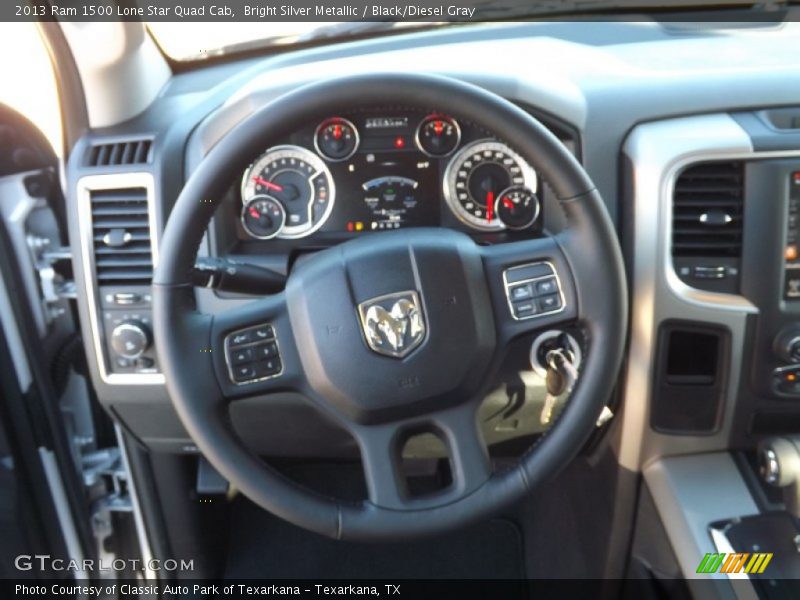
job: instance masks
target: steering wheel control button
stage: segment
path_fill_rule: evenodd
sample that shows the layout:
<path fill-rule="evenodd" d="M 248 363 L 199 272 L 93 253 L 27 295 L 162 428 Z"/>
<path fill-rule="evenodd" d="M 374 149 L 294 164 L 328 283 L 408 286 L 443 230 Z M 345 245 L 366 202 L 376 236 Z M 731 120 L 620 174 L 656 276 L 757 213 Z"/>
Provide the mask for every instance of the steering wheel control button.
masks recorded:
<path fill-rule="evenodd" d="M 256 375 L 260 377 L 265 377 L 272 376 L 279 373 L 282 367 L 281 362 L 279 358 L 275 358 L 255 363 Z"/>
<path fill-rule="evenodd" d="M 228 334 L 225 338 L 225 358 L 231 382 L 239 385 L 247 383 L 252 383 L 275 377 L 281 374 L 282 368 L 277 340 L 275 336 L 274 329 L 270 324 L 262 324 Z"/>
<path fill-rule="evenodd" d="M 226 339 L 226 343 L 231 347 L 239 346 L 250 343 L 253 341 L 252 331 L 246 330 L 229 335 Z"/>
<path fill-rule="evenodd" d="M 233 350 L 231 354 L 231 364 L 235 366 L 241 365 L 245 363 L 252 362 L 254 359 L 254 353 L 252 348 L 247 347 Z"/>
<path fill-rule="evenodd" d="M 552 267 L 549 263 L 536 263 L 538 264 L 524 265 L 506 270 L 505 274 L 506 282 L 510 284 L 523 281 L 527 281 L 553 275 L 554 271 Z"/>
<path fill-rule="evenodd" d="M 533 290 L 530 284 L 519 284 L 521 285 L 516 285 L 510 288 L 510 296 L 513 302 L 521 301 L 526 300 L 533 298 Z"/>
<path fill-rule="evenodd" d="M 252 348 L 254 355 L 257 360 L 271 359 L 278 356 L 278 351 L 277 346 L 275 342 L 269 342 L 264 344 L 260 344 Z"/>
<path fill-rule="evenodd" d="M 532 316 L 536 313 L 536 305 L 535 301 L 531 300 L 532 301 L 518 302 L 513 303 L 514 316 L 519 319 L 526 318 Z"/>
<path fill-rule="evenodd" d="M 259 341 L 266 340 L 274 338 L 274 333 L 273 328 L 269 325 L 265 325 L 263 326 L 257 327 L 252 330 L 253 336 L 253 341 Z"/>
<path fill-rule="evenodd" d="M 510 311 L 514 319 L 522 320 L 558 312 L 564 308 L 564 301 L 557 275 L 552 264 L 543 262 L 509 268 L 503 273 L 506 295 L 508 300 Z"/>
<path fill-rule="evenodd" d="M 559 296 L 556 293 L 551 295 L 545 296 L 537 299 L 537 304 L 541 312 L 546 312 L 553 311 L 559 309 L 561 305 Z"/>
<path fill-rule="evenodd" d="M 255 368 L 251 363 L 246 365 L 241 365 L 234 368 L 233 373 L 233 378 L 234 382 L 238 383 L 242 383 L 250 381 L 256 379 L 256 372 Z"/>
<path fill-rule="evenodd" d="M 536 282 L 536 289 L 537 295 L 545 295 L 554 294 L 558 292 L 558 286 L 556 282 L 555 278 L 549 278 L 544 280 Z"/>

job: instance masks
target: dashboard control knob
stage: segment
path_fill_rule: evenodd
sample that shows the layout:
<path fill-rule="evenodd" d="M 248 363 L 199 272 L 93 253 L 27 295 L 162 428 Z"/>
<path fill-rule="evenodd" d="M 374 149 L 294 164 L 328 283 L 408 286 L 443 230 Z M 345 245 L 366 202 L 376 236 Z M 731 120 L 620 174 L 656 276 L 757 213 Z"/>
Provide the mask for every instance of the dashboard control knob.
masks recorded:
<path fill-rule="evenodd" d="M 111 336 L 111 346 L 116 354 L 127 359 L 134 360 L 140 357 L 148 348 L 151 342 L 149 329 L 142 323 L 134 320 L 122 322 L 113 329 Z"/>
<path fill-rule="evenodd" d="M 783 330 L 776 338 L 774 344 L 774 351 L 784 362 L 795 364 L 800 362 L 800 327 L 794 326 Z"/>

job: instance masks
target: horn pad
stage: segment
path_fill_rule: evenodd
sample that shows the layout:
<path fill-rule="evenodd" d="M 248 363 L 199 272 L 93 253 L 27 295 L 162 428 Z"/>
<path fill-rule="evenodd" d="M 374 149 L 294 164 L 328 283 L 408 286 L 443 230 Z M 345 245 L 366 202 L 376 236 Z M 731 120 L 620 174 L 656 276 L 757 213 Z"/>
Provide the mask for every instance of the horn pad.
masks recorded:
<path fill-rule="evenodd" d="M 373 423 L 408 417 L 471 399 L 483 380 L 495 347 L 495 331 L 491 304 L 478 247 L 468 236 L 451 230 L 417 229 L 368 235 L 318 253 L 298 263 L 288 281 L 286 291 L 289 314 L 306 377 L 317 395 L 360 423 Z"/>

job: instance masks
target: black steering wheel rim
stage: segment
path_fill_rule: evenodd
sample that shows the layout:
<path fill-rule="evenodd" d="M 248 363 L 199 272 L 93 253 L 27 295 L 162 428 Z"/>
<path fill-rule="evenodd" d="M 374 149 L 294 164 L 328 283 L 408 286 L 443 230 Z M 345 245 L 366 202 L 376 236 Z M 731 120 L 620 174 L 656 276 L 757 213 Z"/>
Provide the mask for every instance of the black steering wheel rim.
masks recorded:
<path fill-rule="evenodd" d="M 393 540 L 441 532 L 489 516 L 522 497 L 560 470 L 577 452 L 590 434 L 614 383 L 622 360 L 627 322 L 627 296 L 622 259 L 615 231 L 602 201 L 585 171 L 559 140 L 531 116 L 509 102 L 481 88 L 449 78 L 429 75 L 367 74 L 310 84 L 284 95 L 246 118 L 213 148 L 189 178 L 174 207 L 161 240 L 160 259 L 153 281 L 153 315 L 156 345 L 170 396 L 184 427 L 210 462 L 234 485 L 257 504 L 290 522 L 333 538 L 368 540 Z M 575 321 L 583 328 L 589 343 L 578 382 L 560 419 L 520 460 L 517 467 L 495 474 L 452 501 L 419 509 L 399 510 L 370 502 L 350 503 L 312 493 L 272 470 L 246 448 L 232 428 L 223 391 L 211 365 L 202 363 L 216 348 L 214 317 L 197 312 L 190 275 L 200 242 L 233 174 L 267 147 L 266 139 L 277 140 L 313 119 L 339 112 L 374 106 L 398 105 L 442 112 L 475 122 L 495 134 L 528 161 L 555 193 L 569 223 L 547 248 L 548 255 L 560 255 L 559 273 L 571 279 Z M 536 254 L 544 247 L 532 240 L 517 248 Z M 268 302 L 251 310 L 253 319 L 270 308 Z M 280 326 L 291 328 L 288 317 Z M 204 355 L 200 348 L 213 349 Z M 498 298 L 491 299 L 497 310 Z M 499 260 L 487 255 L 485 261 Z M 360 425 L 365 432 L 371 425 Z"/>

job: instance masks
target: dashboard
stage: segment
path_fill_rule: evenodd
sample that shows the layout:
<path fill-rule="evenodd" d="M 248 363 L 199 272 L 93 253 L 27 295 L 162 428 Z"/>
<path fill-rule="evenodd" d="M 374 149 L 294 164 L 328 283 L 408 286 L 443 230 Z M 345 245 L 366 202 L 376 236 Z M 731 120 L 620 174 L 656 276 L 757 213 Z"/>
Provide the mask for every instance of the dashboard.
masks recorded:
<path fill-rule="evenodd" d="M 300 129 L 269 146 L 245 168 L 241 180 L 233 182 L 224 203 L 227 210 L 217 217 L 217 252 L 251 252 L 279 254 L 310 247 L 320 247 L 374 232 L 413 227 L 445 227 L 460 230 L 490 244 L 527 237 L 543 234 L 544 206 L 550 194 L 530 165 L 500 139 L 477 126 L 444 114 L 385 107 L 381 107 L 340 115 L 327 116 Z M 572 151 L 576 148 L 575 136 L 556 123 L 551 128 Z"/>
<path fill-rule="evenodd" d="M 70 236 L 75 253 L 83 338 L 93 341 L 88 363 L 100 398 L 148 448 L 173 452 L 194 451 L 172 408 L 152 345 L 139 358 L 119 360 L 113 332 L 133 320 L 148 325 L 150 272 L 143 272 L 148 234 L 156 262 L 159 235 L 185 182 L 209 151 L 240 121 L 285 92 L 333 73 L 352 74 L 376 69 L 431 72 L 452 76 L 503 96 L 540 120 L 578 157 L 599 190 L 618 229 L 628 262 L 632 313 L 630 358 L 620 393 L 642 410 L 622 412 L 620 461 L 633 471 L 654 455 L 717 451 L 800 423 L 799 388 L 783 393 L 789 363 L 774 352 L 775 339 L 783 356 L 792 356 L 800 312 L 796 299 L 796 254 L 784 254 L 797 240 L 794 175 L 800 172 L 800 126 L 796 23 L 777 29 L 692 33 L 658 24 L 592 23 L 591 35 L 577 24 L 524 24 L 461 28 L 234 61 L 178 73 L 148 111 L 115 127 L 96 129 L 82 138 L 68 165 Z M 458 107 L 436 107 L 441 113 L 411 111 L 397 105 L 320 115 L 286 137 L 264 140 L 264 148 L 247 159 L 229 183 L 199 256 L 238 258 L 285 273 L 301 254 L 390 228 L 443 227 L 465 232 L 480 244 L 495 244 L 560 231 L 562 215 L 545 183 L 491 132 L 454 118 Z M 286 431 L 242 402 L 237 426 L 265 455 L 283 450 L 314 455 L 346 454 L 346 442 L 309 410 L 305 429 Z M 101 217 L 125 191 L 127 203 L 143 211 L 132 237 L 143 253 L 124 257 L 103 242 L 112 232 Z M 146 160 L 135 164 L 93 163 L 96 148 L 135 143 L 153 144 Z M 197 308 L 212 315 L 250 299 L 198 288 Z M 696 244 L 712 228 L 730 228 L 738 246 L 725 242 L 724 254 Z M 717 361 L 679 361 L 695 354 L 700 342 Z M 271 401 L 286 411 L 306 411 L 293 399 Z M 507 190 L 521 217 L 503 213 Z M 498 55 L 528 57 L 525 61 L 496 61 Z M 699 197 L 690 196 L 704 186 L 712 190 Z M 136 334 L 143 346 L 153 336 Z"/>

